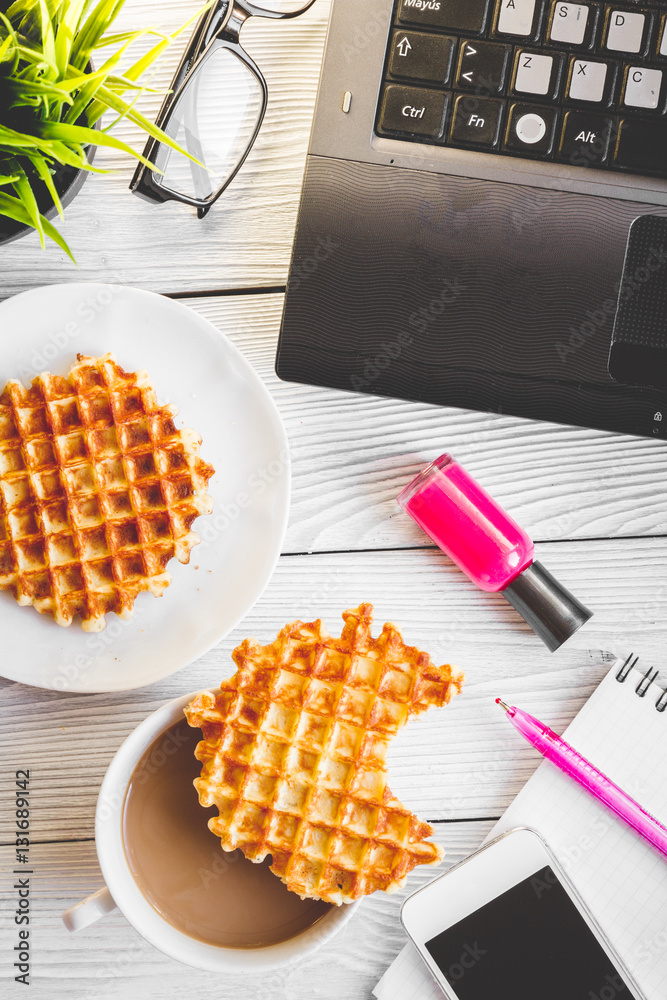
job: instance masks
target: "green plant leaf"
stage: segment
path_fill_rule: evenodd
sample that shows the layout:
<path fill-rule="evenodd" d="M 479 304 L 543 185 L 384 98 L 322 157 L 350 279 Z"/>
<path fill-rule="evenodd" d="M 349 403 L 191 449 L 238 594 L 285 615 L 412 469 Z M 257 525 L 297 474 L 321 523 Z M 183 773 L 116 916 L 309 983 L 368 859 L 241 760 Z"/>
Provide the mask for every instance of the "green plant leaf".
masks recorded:
<path fill-rule="evenodd" d="M 215 0 L 209 0 L 206 4 L 197 11 L 189 18 L 175 31 L 170 35 L 163 38 L 147 53 L 134 63 L 124 74 L 128 79 L 137 80 L 159 57 L 166 48 L 184 31 L 207 10 L 214 4 Z"/>
<path fill-rule="evenodd" d="M 53 69 L 57 73 L 55 46 L 55 38 L 51 18 L 45 0 L 40 0 L 40 7 L 42 27 L 42 41 L 43 55 L 45 60 Z"/>
<path fill-rule="evenodd" d="M 71 0 L 65 6 L 65 15 L 60 24 L 56 35 L 55 44 L 56 62 L 60 78 L 64 75 L 68 66 L 72 46 L 83 10 L 85 0 Z"/>
<path fill-rule="evenodd" d="M 37 230 L 39 234 L 40 242 L 42 249 L 44 249 L 44 231 L 41 222 L 41 216 L 37 201 L 28 178 L 24 170 L 19 168 L 18 177 L 14 185 L 15 190 L 27 212 L 30 220 L 30 225 Z"/>
<path fill-rule="evenodd" d="M 44 157 L 37 155 L 32 155 L 28 157 L 38 175 L 48 189 L 59 216 L 62 221 L 64 218 L 64 214 L 62 204 L 54 182 L 52 174 Z"/>
<path fill-rule="evenodd" d="M 7 107 L 19 106 L 22 102 L 21 97 L 26 95 L 32 97 L 33 95 L 42 98 L 49 97 L 72 105 L 72 99 L 67 92 L 70 88 L 65 81 L 61 83 L 52 83 L 41 80 L 33 81 L 20 79 L 22 80 L 6 81 L 2 88 L 3 93 L 12 98 L 12 102 Z"/>
<path fill-rule="evenodd" d="M 2 61 L 7 63 L 2 68 L 2 75 L 5 77 L 10 77 L 16 72 L 19 62 L 18 39 L 13 27 L 8 18 L 0 11 L 0 24 L 2 24 L 7 32 L 6 38 L 3 43 L 3 52 Z M 11 52 L 11 59 L 6 58 L 8 52 Z M 5 44 L 8 47 L 4 49 Z"/>
<path fill-rule="evenodd" d="M 69 165 L 93 173 L 107 173 L 108 171 L 101 168 L 95 167 L 88 161 L 85 148 L 75 147 L 72 148 L 63 142 L 53 141 L 49 144 L 52 151 L 53 158 L 64 165 Z"/>
<path fill-rule="evenodd" d="M 127 144 L 113 136 L 109 135 L 103 131 L 72 124 L 49 122 L 35 123 L 36 132 L 43 138 L 60 140 L 68 145 L 77 144 L 92 144 L 106 146 L 118 149 L 140 159 L 146 166 L 151 166 L 148 160 L 134 150 Z"/>
<path fill-rule="evenodd" d="M 102 101 L 110 108 L 117 111 L 139 126 L 152 137 L 173 149 L 181 153 L 205 169 L 205 165 L 176 143 L 169 135 L 139 112 L 130 107 L 122 98 L 108 90 L 105 86 L 98 91 L 98 101 Z M 154 169 L 154 165 L 142 157 L 138 157 L 144 164 L 150 166 Z"/>
<path fill-rule="evenodd" d="M 98 49 L 121 44 L 126 41 L 131 41 L 135 39 L 137 35 L 137 31 L 128 31 L 114 34 L 110 33 L 104 35 L 99 41 L 96 47 Z M 145 35 L 149 34 L 161 37 L 165 37 L 163 32 L 161 32 L 156 28 L 148 28 L 142 30 L 141 34 Z"/>
<path fill-rule="evenodd" d="M 32 148 L 38 148 L 48 152 L 48 144 L 34 135 L 21 133 L 0 124 L 0 144 L 15 148 L 23 147 Z"/>
<path fill-rule="evenodd" d="M 71 50 L 70 57 L 70 64 L 79 69 L 84 69 L 90 59 L 92 52 L 107 29 L 113 22 L 124 5 L 125 0 L 100 0 L 88 16 L 83 26 L 78 33 Z"/>
<path fill-rule="evenodd" d="M 105 82 L 112 70 L 116 68 L 129 42 L 127 42 L 120 50 L 107 60 L 99 70 L 94 73 L 82 74 L 87 81 L 80 89 L 77 98 L 63 120 L 67 123 L 75 123 L 92 102 L 100 86 Z M 94 124 L 97 119 L 92 117 L 89 110 L 87 117 L 88 124 Z"/>
<path fill-rule="evenodd" d="M 22 202 L 18 199 L 0 192 L 0 214 L 25 225 L 32 226 L 28 213 Z M 76 266 L 76 262 L 65 240 L 45 216 L 40 216 L 40 223 L 45 235 L 55 242 L 70 258 Z"/>

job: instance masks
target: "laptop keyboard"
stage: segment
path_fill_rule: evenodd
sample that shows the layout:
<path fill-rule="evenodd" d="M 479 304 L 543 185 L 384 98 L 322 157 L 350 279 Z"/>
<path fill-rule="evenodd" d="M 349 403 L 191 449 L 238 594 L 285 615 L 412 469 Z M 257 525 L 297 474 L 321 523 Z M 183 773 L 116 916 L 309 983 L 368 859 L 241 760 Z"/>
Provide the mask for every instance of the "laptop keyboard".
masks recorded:
<path fill-rule="evenodd" d="M 667 2 L 555 2 L 551 0 L 396 0 L 376 123 L 376 134 L 411 141 L 646 175 L 667 177 Z"/>

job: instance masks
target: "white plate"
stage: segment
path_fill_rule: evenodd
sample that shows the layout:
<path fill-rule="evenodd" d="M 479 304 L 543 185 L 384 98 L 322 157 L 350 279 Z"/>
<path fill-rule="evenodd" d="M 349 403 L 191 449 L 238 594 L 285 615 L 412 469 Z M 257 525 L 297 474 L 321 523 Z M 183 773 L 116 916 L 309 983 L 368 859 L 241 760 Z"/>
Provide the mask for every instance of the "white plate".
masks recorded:
<path fill-rule="evenodd" d="M 98 356 L 111 351 L 125 370 L 147 369 L 161 402 L 178 406 L 177 426 L 191 426 L 203 437 L 201 457 L 217 469 L 207 488 L 215 503 L 213 514 L 201 517 L 193 524 L 203 541 L 193 549 L 188 566 L 172 559 L 168 568 L 174 580 L 159 599 L 146 592 L 139 595 L 131 619 L 124 621 L 108 614 L 106 630 L 97 634 L 83 633 L 77 619 L 65 629 L 31 607 L 20 607 L 9 592 L 0 592 L 0 675 L 13 680 L 51 689 L 92 692 L 128 690 L 161 680 L 204 654 L 241 621 L 266 587 L 279 557 L 289 511 L 290 467 L 287 438 L 277 409 L 264 384 L 236 348 L 207 321 L 179 303 L 139 289 L 99 284 L 69 284 L 37 288 L 0 303 L 0 389 L 10 377 L 27 383 L 42 370 L 65 375 L 78 353 Z"/>

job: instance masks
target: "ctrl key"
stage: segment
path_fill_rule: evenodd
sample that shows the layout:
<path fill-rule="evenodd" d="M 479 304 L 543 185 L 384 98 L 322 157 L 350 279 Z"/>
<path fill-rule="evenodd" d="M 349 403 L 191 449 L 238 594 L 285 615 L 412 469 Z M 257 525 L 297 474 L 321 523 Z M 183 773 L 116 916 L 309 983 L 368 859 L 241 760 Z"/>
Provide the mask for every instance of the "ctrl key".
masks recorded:
<path fill-rule="evenodd" d="M 405 86 L 390 84 L 385 87 L 381 103 L 377 126 L 378 133 L 391 135 L 402 134 L 433 140 L 440 139 L 443 135 L 448 102 L 448 95 L 444 92 Z"/>

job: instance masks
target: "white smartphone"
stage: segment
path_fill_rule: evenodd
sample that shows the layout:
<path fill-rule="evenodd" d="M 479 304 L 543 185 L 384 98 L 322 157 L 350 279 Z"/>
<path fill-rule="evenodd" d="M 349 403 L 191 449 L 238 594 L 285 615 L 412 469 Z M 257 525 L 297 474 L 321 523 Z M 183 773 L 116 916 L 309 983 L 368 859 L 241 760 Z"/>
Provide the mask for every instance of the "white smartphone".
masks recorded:
<path fill-rule="evenodd" d="M 544 841 L 535 832 L 523 828 L 503 835 L 408 898 L 403 905 L 400 919 L 447 1000 L 642 1000 L 642 994 Z"/>

